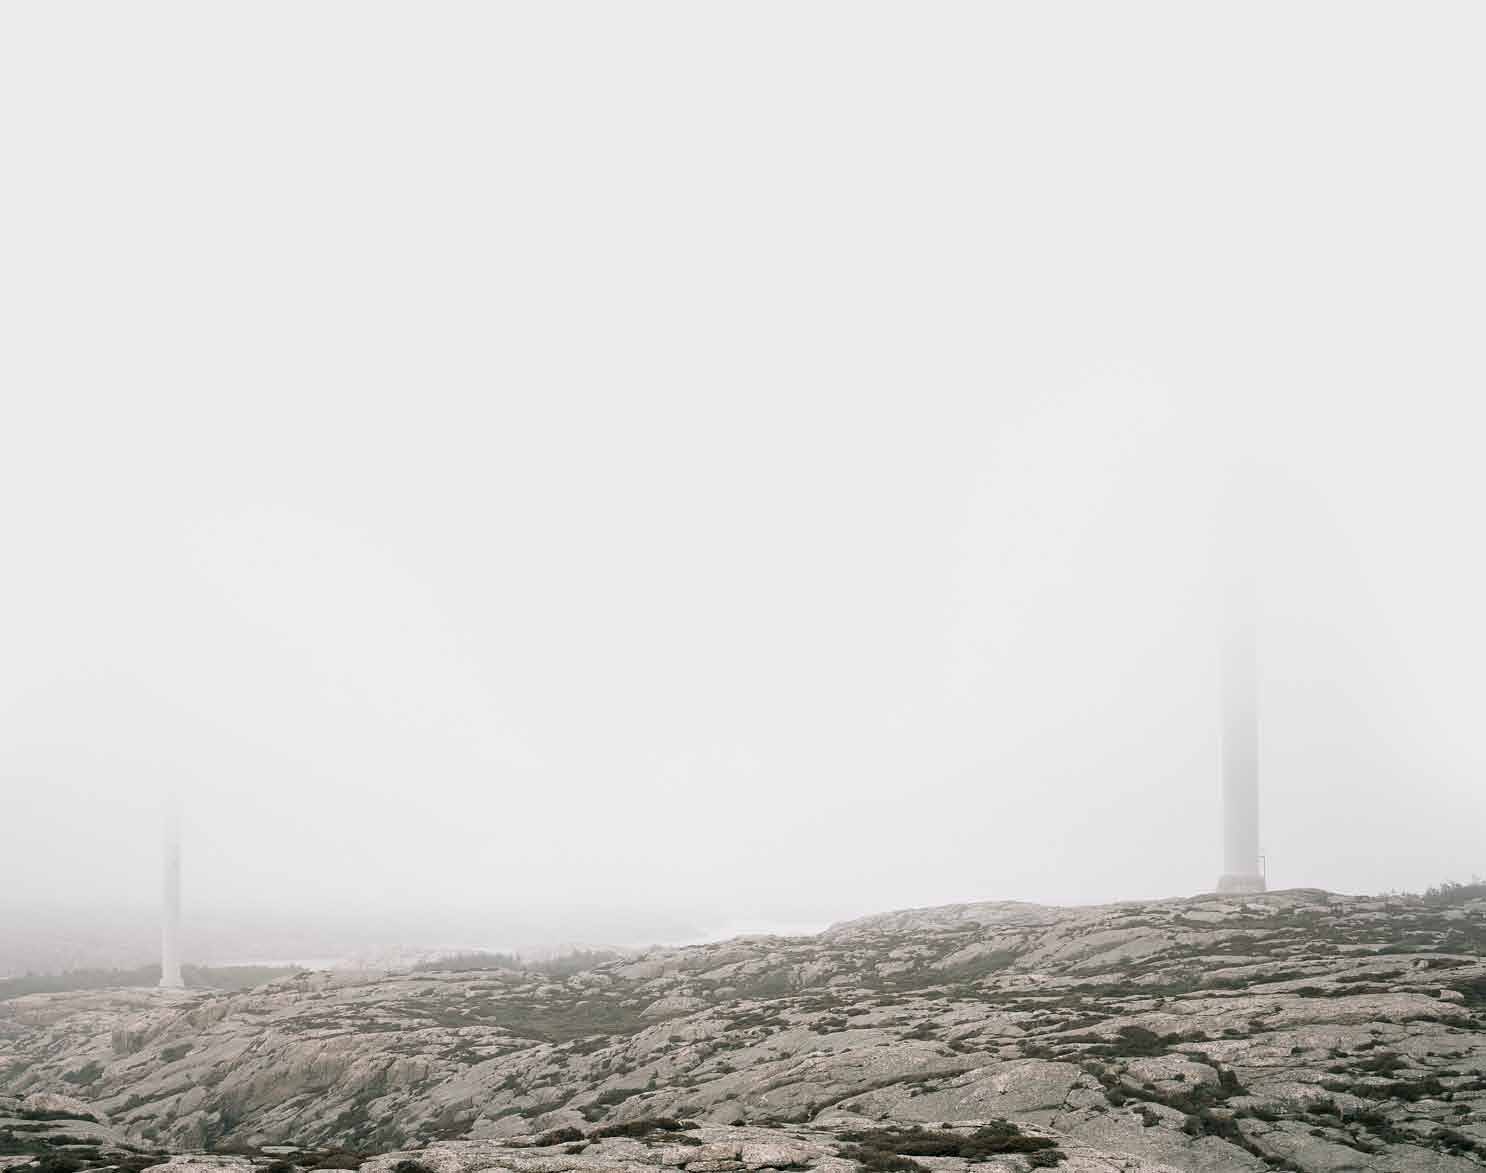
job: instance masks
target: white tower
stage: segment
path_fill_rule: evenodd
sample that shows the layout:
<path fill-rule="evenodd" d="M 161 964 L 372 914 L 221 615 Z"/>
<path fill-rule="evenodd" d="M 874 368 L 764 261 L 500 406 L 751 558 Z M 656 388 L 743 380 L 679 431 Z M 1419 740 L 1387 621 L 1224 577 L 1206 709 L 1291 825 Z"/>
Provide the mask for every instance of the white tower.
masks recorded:
<path fill-rule="evenodd" d="M 179 940 L 181 893 L 181 855 L 179 807 L 175 796 L 168 798 L 165 814 L 162 924 L 161 976 L 159 986 L 163 989 L 183 989 L 185 984 L 181 972 Z"/>
<path fill-rule="evenodd" d="M 1221 765 L 1223 800 L 1224 863 L 1217 891 L 1225 893 L 1256 893 L 1265 891 L 1266 884 L 1259 858 L 1259 777 L 1257 657 L 1254 543 L 1248 510 L 1252 508 L 1249 496 L 1239 491 L 1229 500 L 1226 520 L 1221 662 Z"/>

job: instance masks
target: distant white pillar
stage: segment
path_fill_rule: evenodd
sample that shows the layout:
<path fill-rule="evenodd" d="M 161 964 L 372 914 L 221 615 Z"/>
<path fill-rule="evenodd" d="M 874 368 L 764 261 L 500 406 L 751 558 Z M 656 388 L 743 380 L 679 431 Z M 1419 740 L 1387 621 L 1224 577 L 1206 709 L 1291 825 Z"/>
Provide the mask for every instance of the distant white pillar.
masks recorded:
<path fill-rule="evenodd" d="M 179 805 L 173 795 L 167 802 L 165 817 L 162 922 L 161 977 L 159 987 L 163 989 L 182 989 L 185 985 L 181 972 L 180 949 L 181 873 L 181 851 Z"/>
<path fill-rule="evenodd" d="M 1226 547 L 1221 660 L 1221 769 L 1222 777 L 1224 861 L 1217 891 L 1228 893 L 1263 893 L 1266 886 L 1259 855 L 1259 779 L 1257 626 L 1252 532 L 1246 515 L 1247 501 L 1240 499 L 1230 510 Z"/>

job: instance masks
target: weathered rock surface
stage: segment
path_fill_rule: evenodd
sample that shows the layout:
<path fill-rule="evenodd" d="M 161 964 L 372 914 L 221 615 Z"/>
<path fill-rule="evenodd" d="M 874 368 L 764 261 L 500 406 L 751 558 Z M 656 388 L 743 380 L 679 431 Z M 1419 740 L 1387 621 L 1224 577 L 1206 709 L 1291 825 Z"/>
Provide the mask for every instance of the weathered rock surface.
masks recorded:
<path fill-rule="evenodd" d="M 158 1173 L 282 1173 L 291 1167 L 311 1173 L 359 1169 L 364 1173 L 577 1173 L 781 1173 L 788 1170 L 815 1173 L 857 1173 L 858 1161 L 841 1155 L 854 1147 L 831 1133 L 808 1129 L 692 1125 L 682 1128 L 669 1121 L 669 1129 L 574 1141 L 546 1136 L 515 1137 L 496 1141 L 450 1141 L 368 1157 L 343 1151 L 280 1149 L 233 1154 L 152 1152 L 115 1146 L 62 1145 L 48 1149 L 40 1161 L 66 1162 L 75 1173 L 112 1168 L 124 1173 L 141 1173 L 146 1167 Z M 1055 1164 L 1067 1173 L 1180 1173 L 1171 1167 L 1100 1151 L 1077 1141 L 1064 1141 L 1068 1147 L 1047 1149 L 1053 1156 L 1036 1163 L 1044 1168 Z M 1014 1153 L 986 1155 L 974 1162 L 976 1171 L 1014 1173 L 1028 1168 L 1028 1157 Z M 937 1173 L 968 1173 L 971 1163 L 962 1157 L 923 1157 Z M 32 1156 L 0 1156 L 0 1168 L 40 1173 L 48 1167 Z M 1018 1138 L 1052 1145 L 1050 1137 L 1018 1132 Z M 972 1128 L 958 1129 L 959 1136 L 970 1136 Z"/>
<path fill-rule="evenodd" d="M 308 974 L 243 993 L 123 991 L 36 995 L 0 1004 L 0 1093 L 70 1095 L 135 1142 L 180 1150 L 281 1144 L 418 1151 L 433 1173 L 493 1167 L 540 1173 L 661 1163 L 665 1146 L 616 1137 L 540 1156 L 517 1141 L 546 1130 L 594 1128 L 660 1116 L 697 1121 L 706 1144 L 818 1145 L 822 1152 L 783 1163 L 827 1169 L 840 1133 L 887 1122 L 966 1126 L 1003 1117 L 1058 1138 L 1066 1168 L 1457 1171 L 1486 1163 L 1486 906 L 1438 909 L 1414 900 L 1361 899 L 1298 891 L 1066 909 L 997 902 L 898 912 L 844 924 L 813 938 L 754 938 L 652 953 L 559 981 L 505 970 L 367 978 Z M 686 1155 L 689 1173 L 778 1167 L 719 1151 L 715 1156 Z M 924 1166 L 949 1171 L 948 1157 L 930 1156 Z"/>

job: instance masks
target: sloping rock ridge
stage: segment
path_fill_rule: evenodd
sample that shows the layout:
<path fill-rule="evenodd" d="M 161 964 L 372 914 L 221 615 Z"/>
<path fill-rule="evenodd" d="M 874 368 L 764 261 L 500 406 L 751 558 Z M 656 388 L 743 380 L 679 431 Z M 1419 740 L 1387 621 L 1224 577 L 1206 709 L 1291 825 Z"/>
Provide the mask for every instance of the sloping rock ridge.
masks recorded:
<path fill-rule="evenodd" d="M 77 1150 L 94 1164 L 132 1144 L 135 1164 L 153 1154 L 212 1151 L 211 1160 L 261 1165 L 274 1148 L 295 1147 L 275 1173 L 325 1160 L 367 1162 L 368 1173 L 456 1173 L 491 1168 L 550 1173 L 660 1165 L 700 1173 L 766 1168 L 954 1171 L 970 1162 L 989 1168 L 1368 1171 L 1450 1173 L 1486 1166 L 1486 901 L 1441 909 L 1412 898 L 1366 899 L 1305 891 L 1070 908 L 991 902 L 871 916 L 808 938 L 759 937 L 650 953 L 558 981 L 507 970 L 364 977 L 313 973 L 237 994 L 135 990 L 36 995 L 0 1004 L 0 1092 L 16 1098 L 64 1095 L 110 1133 Z M 8 1162 L 35 1163 L 37 1150 L 12 1139 Z"/>

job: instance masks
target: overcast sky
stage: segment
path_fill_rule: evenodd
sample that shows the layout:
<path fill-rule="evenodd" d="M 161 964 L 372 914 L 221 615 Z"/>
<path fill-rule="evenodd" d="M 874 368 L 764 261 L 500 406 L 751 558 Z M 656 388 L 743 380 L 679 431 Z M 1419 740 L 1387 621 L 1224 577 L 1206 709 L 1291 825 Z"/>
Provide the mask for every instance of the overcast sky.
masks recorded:
<path fill-rule="evenodd" d="M 723 918 L 801 921 L 960 899 L 1098 900 L 1198 892 L 1219 875 L 1215 501 L 1231 462 L 1248 461 L 1266 520 L 1259 544 L 1263 842 L 1272 885 L 1375 891 L 1485 873 L 1482 717 L 1486 168 L 1480 148 L 1482 8 L 1468 4 L 35 4 L 9 4 L 0 18 L 0 322 L 0 893 L 6 901 L 145 904 L 157 891 L 159 795 L 176 786 L 186 803 L 188 907 L 326 908 L 576 904 L 717 909 Z"/>

